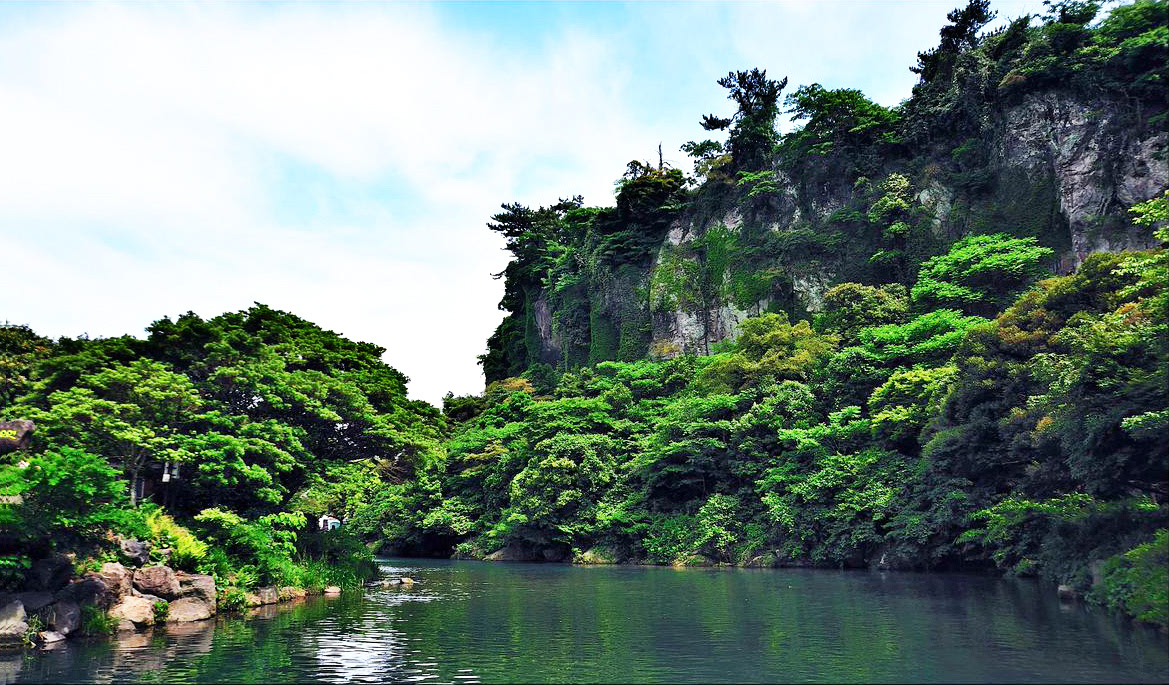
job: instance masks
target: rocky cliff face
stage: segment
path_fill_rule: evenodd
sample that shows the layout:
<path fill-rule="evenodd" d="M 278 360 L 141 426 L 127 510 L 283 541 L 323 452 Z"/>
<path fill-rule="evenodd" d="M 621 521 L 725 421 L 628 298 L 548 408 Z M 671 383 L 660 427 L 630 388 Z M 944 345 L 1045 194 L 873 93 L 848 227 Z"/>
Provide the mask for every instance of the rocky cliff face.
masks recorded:
<path fill-rule="evenodd" d="M 1162 131 L 1142 134 L 1128 126 L 1120 117 L 1121 108 L 1115 103 L 1086 102 L 1052 93 L 1027 95 L 1023 103 L 1006 111 L 1002 125 L 1001 145 L 996 153 L 1004 168 L 1033 176 L 1049 175 L 1054 178 L 1060 211 L 1068 224 L 1071 251 L 1064 256 L 1063 266 L 1077 266 L 1090 252 L 1151 248 L 1152 239 L 1148 232 L 1133 229 L 1124 212 L 1129 206 L 1150 198 L 1169 186 L 1169 169 L 1166 159 L 1169 135 Z"/>
<path fill-rule="evenodd" d="M 1000 114 L 986 180 L 974 191 L 955 183 L 945 161 L 922 159 L 916 164 L 891 161 L 887 170 L 909 171 L 915 204 L 936 238 L 946 244 L 968 233 L 997 232 L 1034 236 L 1057 250 L 1052 269 L 1063 274 L 1072 271 L 1092 252 L 1147 248 L 1153 245 L 1152 235 L 1131 225 L 1126 209 L 1169 188 L 1169 133 L 1131 128 L 1118 103 L 1085 101 L 1055 93 L 1032 94 Z M 687 246 L 693 246 L 717 226 L 739 235 L 752 222 L 779 236 L 824 227 L 835 212 L 853 206 L 864 211 L 863 189 L 829 185 L 801 195 L 798 183 L 777 170 L 778 188 L 764 204 L 739 198 L 712 216 L 688 212 L 676 221 L 644 278 L 650 289 L 649 308 L 653 325 L 651 356 L 670 356 L 680 353 L 708 353 L 715 343 L 737 337 L 742 319 L 770 309 L 795 310 L 795 314 L 819 311 L 826 290 L 842 280 L 839 276 L 851 254 L 823 255 L 805 260 L 778 253 L 763 268 L 784 274 L 786 292 L 745 302 L 724 288 L 714 288 L 709 302 L 663 297 L 662 273 L 701 270 L 701 264 L 687 263 Z M 735 264 L 727 264 L 724 273 L 713 276 L 725 281 Z"/>

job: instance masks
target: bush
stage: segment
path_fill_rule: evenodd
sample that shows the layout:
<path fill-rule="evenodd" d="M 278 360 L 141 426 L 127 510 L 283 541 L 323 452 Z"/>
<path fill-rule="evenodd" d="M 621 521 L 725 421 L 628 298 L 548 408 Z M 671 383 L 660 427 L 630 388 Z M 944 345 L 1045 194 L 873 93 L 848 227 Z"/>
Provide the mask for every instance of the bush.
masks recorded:
<path fill-rule="evenodd" d="M 104 610 L 93 604 L 81 604 L 80 611 L 80 631 L 85 635 L 91 636 L 109 634 L 116 630 L 118 622 Z"/>
<path fill-rule="evenodd" d="M 152 555 L 158 550 L 169 547 L 172 551 L 169 561 L 171 566 L 179 570 L 190 571 L 196 570 L 202 560 L 206 557 L 208 550 L 207 544 L 200 540 L 186 528 L 176 523 L 172 517 L 166 514 L 159 508 L 145 515 L 145 521 L 150 531 L 150 539 L 152 546 Z"/>
<path fill-rule="evenodd" d="M 1141 544 L 1124 553 L 1113 556 L 1105 561 L 1102 576 L 1102 587 L 1094 592 L 1094 596 L 1112 608 L 1122 610 L 1138 619 L 1166 626 L 1169 622 L 1169 530 L 1161 529 L 1156 532 L 1152 541 Z"/>
<path fill-rule="evenodd" d="M 232 612 L 237 611 L 241 611 L 247 607 L 247 599 L 245 591 L 239 588 L 231 587 L 219 594 L 217 603 L 220 610 Z"/>
<path fill-rule="evenodd" d="M 156 624 L 164 624 L 168 618 L 169 612 L 169 602 L 166 600 L 156 600 L 153 605 L 153 610 L 154 620 Z"/>

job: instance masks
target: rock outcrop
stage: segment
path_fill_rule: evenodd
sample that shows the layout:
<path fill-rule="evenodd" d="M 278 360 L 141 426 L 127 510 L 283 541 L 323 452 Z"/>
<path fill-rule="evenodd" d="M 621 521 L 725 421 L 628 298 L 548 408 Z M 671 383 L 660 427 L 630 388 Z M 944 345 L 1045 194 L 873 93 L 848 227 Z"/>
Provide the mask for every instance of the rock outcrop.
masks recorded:
<path fill-rule="evenodd" d="M 133 585 L 139 592 L 151 595 L 167 600 L 178 599 L 181 595 L 180 582 L 171 568 L 166 566 L 148 566 L 135 571 L 133 575 Z"/>

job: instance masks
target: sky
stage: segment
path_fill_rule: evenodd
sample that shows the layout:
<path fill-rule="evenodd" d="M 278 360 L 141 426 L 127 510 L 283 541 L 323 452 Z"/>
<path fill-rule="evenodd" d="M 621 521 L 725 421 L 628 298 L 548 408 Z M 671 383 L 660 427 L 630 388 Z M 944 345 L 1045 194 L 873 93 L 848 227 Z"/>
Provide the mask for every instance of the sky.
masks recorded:
<path fill-rule="evenodd" d="M 716 81 L 729 71 L 761 67 L 773 78 L 788 77 L 788 93 L 803 84 L 858 88 L 883 105 L 896 105 L 911 93 L 916 52 L 936 46 L 938 30 L 960 0 L 804 1 L 734 3 L 4 3 L 0 12 L 0 322 L 26 324 L 47 337 L 141 335 L 152 321 L 193 311 L 205 319 L 260 303 L 291 312 L 350 338 L 386 347 L 385 361 L 410 377 L 409 396 L 439 404 L 444 393 L 478 393 L 484 384 L 476 359 L 501 317 L 502 282 L 491 278 L 508 263 L 501 238 L 484 227 L 504 201 L 543 206 L 580 193 L 589 205 L 612 205 L 614 183 L 631 159 L 655 160 L 660 142 L 666 161 L 689 171 L 681 143 L 709 136 L 697 125 L 702 114 L 730 115 L 734 107 Z M 1042 14 L 1041 0 L 1000 0 L 996 25 L 1025 13 Z"/>

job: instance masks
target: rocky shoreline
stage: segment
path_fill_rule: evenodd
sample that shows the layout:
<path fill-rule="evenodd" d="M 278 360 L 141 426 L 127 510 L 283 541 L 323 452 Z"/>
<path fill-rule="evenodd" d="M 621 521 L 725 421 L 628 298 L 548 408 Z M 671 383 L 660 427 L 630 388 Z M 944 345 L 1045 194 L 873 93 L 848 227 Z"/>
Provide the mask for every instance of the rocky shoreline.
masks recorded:
<path fill-rule="evenodd" d="M 0 651 L 18 650 L 34 646 L 43 647 L 80 635 L 115 630 L 119 633 L 144 631 L 158 625 L 174 625 L 211 620 L 219 613 L 298 600 L 312 594 L 341 595 L 341 588 L 336 586 L 311 589 L 292 586 L 255 588 L 252 592 L 230 587 L 217 588 L 214 576 L 178 571 L 164 564 L 131 563 L 105 562 L 99 570 L 76 574 L 74 555 L 55 554 L 32 564 L 25 590 L 15 593 L 0 593 Z M 231 607 L 224 607 L 224 597 L 241 596 Z M 395 579 L 405 585 L 409 579 Z M 101 629 L 87 623 L 87 617 Z"/>

